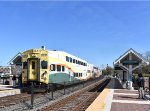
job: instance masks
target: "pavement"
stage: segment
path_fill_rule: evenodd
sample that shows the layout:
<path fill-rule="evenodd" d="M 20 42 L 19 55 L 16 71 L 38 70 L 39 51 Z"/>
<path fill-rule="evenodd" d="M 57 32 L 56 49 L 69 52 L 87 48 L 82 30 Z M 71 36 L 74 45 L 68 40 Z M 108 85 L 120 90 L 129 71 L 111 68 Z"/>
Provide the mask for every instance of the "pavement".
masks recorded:
<path fill-rule="evenodd" d="M 138 99 L 138 90 L 132 90 L 124 89 L 118 79 L 114 78 L 113 77 L 111 82 L 105 90 L 104 88 L 104 92 L 100 93 L 99 98 L 96 98 L 94 102 L 88 107 L 86 111 L 150 111 L 150 95 L 147 94 L 145 97 L 145 100 L 141 99 Z M 95 104 L 99 104 L 98 106 Z M 96 106 L 96 110 L 95 108 Z"/>
<path fill-rule="evenodd" d="M 0 97 L 10 96 L 11 95 L 20 94 L 21 93 L 20 89 L 14 88 L 13 89 L 12 85 L 0 85 Z"/>

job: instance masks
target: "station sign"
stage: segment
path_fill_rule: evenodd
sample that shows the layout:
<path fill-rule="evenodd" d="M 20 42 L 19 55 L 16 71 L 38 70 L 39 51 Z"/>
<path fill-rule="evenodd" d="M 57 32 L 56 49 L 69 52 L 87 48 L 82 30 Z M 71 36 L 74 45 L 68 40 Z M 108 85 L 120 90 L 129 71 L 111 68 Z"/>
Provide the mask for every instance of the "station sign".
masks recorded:
<path fill-rule="evenodd" d="M 131 60 L 127 60 L 129 61 L 123 61 L 123 65 L 139 65 L 139 61 Z"/>

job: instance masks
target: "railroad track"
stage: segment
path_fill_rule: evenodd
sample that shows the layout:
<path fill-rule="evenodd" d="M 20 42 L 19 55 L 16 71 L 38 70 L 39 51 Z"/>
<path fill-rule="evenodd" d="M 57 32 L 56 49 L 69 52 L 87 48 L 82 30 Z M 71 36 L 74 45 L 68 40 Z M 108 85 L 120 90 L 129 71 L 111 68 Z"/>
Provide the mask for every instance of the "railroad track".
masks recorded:
<path fill-rule="evenodd" d="M 95 82 L 103 79 L 103 77 L 100 78 L 92 81 L 86 82 L 84 84 L 80 84 L 75 86 L 70 87 L 66 87 L 66 93 L 64 96 L 64 90 L 62 89 L 63 90 L 58 90 L 54 91 L 53 97 L 54 96 L 52 100 L 51 95 L 51 93 L 45 94 L 47 93 L 41 94 L 34 94 L 34 102 L 33 107 L 31 107 L 31 95 L 26 93 L 20 94 L 15 95 L 6 97 L 0 98 L 0 111 L 16 111 L 29 110 L 33 110 L 35 111 L 39 109 L 46 104 L 53 103 L 55 101 L 59 100 L 61 97 L 66 96 L 69 94 L 73 93 L 83 88 L 84 87 L 85 89 L 85 87 L 90 85 L 91 84 L 95 83 Z M 30 108 L 34 108 L 32 109 Z"/>
<path fill-rule="evenodd" d="M 46 108 L 44 108 L 39 111 L 85 111 L 85 110 L 95 99 L 99 94 L 99 92 L 95 91 L 93 93 L 93 89 L 100 87 L 99 91 L 100 89 L 101 91 L 103 87 L 104 88 L 106 86 L 110 79 L 104 79 L 96 83 L 85 88 L 84 88 L 76 93 L 73 94 L 65 98 L 50 105 L 45 107 Z M 99 86 L 100 85 L 102 86 Z"/>

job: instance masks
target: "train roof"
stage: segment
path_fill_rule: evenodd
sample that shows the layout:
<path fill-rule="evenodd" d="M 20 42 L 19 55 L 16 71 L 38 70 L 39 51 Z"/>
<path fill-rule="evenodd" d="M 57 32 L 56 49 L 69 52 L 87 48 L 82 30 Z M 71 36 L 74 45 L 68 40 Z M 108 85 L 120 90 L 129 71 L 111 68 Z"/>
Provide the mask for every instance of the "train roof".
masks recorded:
<path fill-rule="evenodd" d="M 87 61 L 75 56 L 64 51 L 53 50 L 49 50 L 45 49 L 45 46 L 44 49 L 42 48 L 35 48 L 23 51 L 24 52 L 20 52 L 16 55 L 14 55 L 16 56 L 12 58 L 9 63 L 10 65 L 15 59 L 16 61 L 16 58 L 20 57 L 20 54 L 22 58 L 22 54 L 29 51 L 36 50 L 42 50 L 48 51 L 49 54 L 63 54 L 64 55 L 72 58 L 78 60 L 89 64 Z M 94 65 L 92 64 L 91 64 L 89 65 Z"/>
<path fill-rule="evenodd" d="M 75 56 L 64 51 L 51 50 L 47 50 L 50 52 L 48 53 L 55 54 L 62 54 L 66 56 L 70 57 L 74 59 L 80 60 L 80 61 L 88 63 L 87 61 Z"/>

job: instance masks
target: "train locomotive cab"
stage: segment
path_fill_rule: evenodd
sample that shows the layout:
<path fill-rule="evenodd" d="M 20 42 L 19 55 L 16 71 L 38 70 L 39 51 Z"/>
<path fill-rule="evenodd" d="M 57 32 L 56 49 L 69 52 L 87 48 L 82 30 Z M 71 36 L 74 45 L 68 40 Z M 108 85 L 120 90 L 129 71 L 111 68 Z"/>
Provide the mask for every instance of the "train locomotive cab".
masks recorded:
<path fill-rule="evenodd" d="M 23 64 L 22 67 L 22 81 L 24 85 L 30 85 L 31 83 L 31 82 L 37 85 L 41 83 L 47 84 L 48 82 L 48 52 L 47 50 L 39 49 L 33 49 L 23 52 L 22 63 Z"/>

